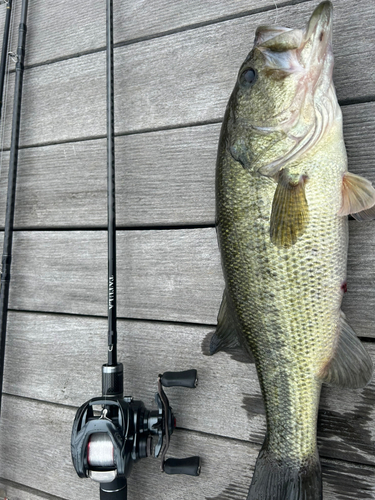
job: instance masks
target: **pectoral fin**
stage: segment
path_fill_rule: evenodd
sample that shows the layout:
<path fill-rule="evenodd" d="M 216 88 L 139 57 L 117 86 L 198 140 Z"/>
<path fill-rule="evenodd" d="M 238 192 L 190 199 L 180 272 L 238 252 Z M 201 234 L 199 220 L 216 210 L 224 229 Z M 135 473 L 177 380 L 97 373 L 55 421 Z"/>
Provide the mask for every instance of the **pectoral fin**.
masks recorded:
<path fill-rule="evenodd" d="M 301 176 L 297 178 L 290 176 L 287 171 L 282 170 L 278 177 L 278 183 L 273 200 L 270 224 L 270 231 L 271 241 L 277 246 L 287 248 L 295 244 L 298 238 L 304 233 L 308 220 L 309 213 L 308 206 L 305 194 L 305 185 L 307 180 L 307 176 Z"/>
<path fill-rule="evenodd" d="M 342 188 L 342 205 L 339 214 L 343 216 L 351 214 L 357 220 L 362 221 L 375 219 L 375 190 L 370 181 L 362 177 L 349 172 L 346 172 L 343 177 Z"/>
<path fill-rule="evenodd" d="M 341 312 L 340 323 L 340 332 L 338 336 L 335 352 L 332 358 L 327 364 L 319 375 L 323 382 L 336 386 L 352 388 L 360 388 L 365 386 L 371 379 L 373 371 L 373 367 L 372 360 L 353 330 L 347 322 L 344 313 Z"/>
<path fill-rule="evenodd" d="M 222 302 L 219 310 L 217 327 L 215 332 L 211 338 L 209 350 L 211 356 L 217 352 L 226 348 L 235 348 L 240 346 L 238 339 L 237 332 L 236 321 L 228 305 L 227 294 L 225 290 L 224 290 Z"/>

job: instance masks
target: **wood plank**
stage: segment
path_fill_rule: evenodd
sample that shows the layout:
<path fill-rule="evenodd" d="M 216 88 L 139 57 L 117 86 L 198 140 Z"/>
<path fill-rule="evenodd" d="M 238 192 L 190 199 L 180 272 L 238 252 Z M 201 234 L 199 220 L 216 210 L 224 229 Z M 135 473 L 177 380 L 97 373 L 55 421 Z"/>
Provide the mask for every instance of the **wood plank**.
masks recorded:
<path fill-rule="evenodd" d="M 250 48 L 249 32 L 253 33 L 257 25 L 270 22 L 270 12 L 263 12 L 252 16 L 235 19 L 117 48 L 115 52 L 115 77 L 116 131 L 119 133 L 221 120 L 240 65 Z M 25 72 L 20 141 L 22 145 L 29 145 L 65 141 L 81 138 L 105 136 L 105 59 L 103 51 L 39 67 L 32 68 Z M 375 63 L 374 37 L 375 23 L 375 12 L 366 0 L 360 0 L 355 7 L 359 17 L 353 20 L 353 11 L 347 2 L 338 4 L 335 45 L 337 51 L 335 80 L 339 99 L 365 98 L 373 93 L 373 83 L 369 72 L 363 71 L 363 67 L 373 67 Z M 311 3 L 304 3 L 278 9 L 279 23 L 298 25 L 304 24 L 311 12 Z M 9 144 L 11 125 L 7 124 L 4 144 Z M 7 101 L 7 116 L 10 116 L 10 101 Z M 350 25 L 351 38 L 346 36 Z M 353 39 L 357 43 L 353 51 Z M 357 23 L 359 32 L 355 37 Z M 361 36 L 365 29 L 366 37 Z"/>
<path fill-rule="evenodd" d="M 121 226 L 154 224 L 158 225 L 214 223 L 214 185 L 216 154 L 220 125 L 214 125 L 116 137 L 116 148 L 117 224 Z M 20 150 L 17 183 L 15 218 L 15 227 L 103 227 L 107 224 L 106 205 L 106 140 L 101 140 L 68 143 Z M 0 220 L 4 222 L 9 154 L 4 153 L 0 187 Z"/>
<path fill-rule="evenodd" d="M 24 76 L 21 116 L 20 144 L 24 145 L 56 142 L 71 139 L 105 135 L 105 114 L 106 110 L 105 95 L 105 52 L 100 52 L 39 67 L 35 67 L 25 71 Z M 10 141 L 12 108 L 13 104 L 14 74 L 9 76 L 9 97 L 3 105 L 6 114 L 5 133 L 5 145 L 9 147 Z"/>
<path fill-rule="evenodd" d="M 266 12 L 205 27 L 118 49 L 116 56 L 116 87 L 122 91 L 116 99 L 117 131 L 134 130 L 221 119 L 230 94 L 233 88 L 239 68 L 251 48 L 252 42 L 249 32 L 253 34 L 258 25 L 270 23 L 270 13 Z M 374 52 L 369 50 L 371 34 L 375 34 L 375 15 L 372 8 L 365 2 L 357 6 L 362 9 L 360 22 L 354 21 L 352 8 L 345 2 L 339 4 L 336 13 L 336 23 L 334 36 L 336 63 L 334 78 L 339 99 L 345 99 L 373 94 L 373 83 L 371 78 L 363 74 L 362 67 L 373 67 L 375 60 Z M 305 3 L 278 10 L 278 23 L 302 27 L 311 13 L 311 4 Z M 370 34 L 365 40 L 359 36 L 363 42 L 354 55 L 352 45 L 348 43 L 347 33 L 348 25 L 352 26 L 352 20 L 363 34 L 362 15 L 367 16 L 366 23 Z M 180 75 L 190 75 L 182 79 Z"/>
<path fill-rule="evenodd" d="M 91 481 L 79 479 L 75 474 L 70 459 L 70 433 L 75 410 L 73 409 L 5 396 L 3 414 L 0 424 L 0 445 L 1 475 L 10 481 L 19 480 L 18 470 L 22 470 L 22 481 L 24 485 L 41 490 L 65 499 L 78 500 L 85 498 L 98 498 L 98 486 Z M 213 500 L 245 500 L 259 446 L 254 446 L 243 441 L 230 440 L 198 433 L 177 430 L 173 436 L 169 456 L 184 456 L 199 453 L 202 458 L 202 472 L 199 478 L 184 476 L 168 476 L 160 474 L 158 461 L 151 459 L 136 463 L 129 481 L 129 497 L 133 500 L 148 500 L 165 497 L 166 488 L 174 500 L 208 499 Z M 375 498 L 374 483 L 374 469 L 369 467 L 360 467 L 343 462 L 323 461 L 324 499 L 329 500 L 337 499 L 348 500 L 355 498 L 368 500 Z M 45 474 L 50 470 L 53 465 L 53 474 Z"/>
<path fill-rule="evenodd" d="M 240 350 L 229 353 L 220 353 L 212 357 L 203 355 L 202 347 L 213 328 L 131 321 L 120 321 L 118 327 L 118 355 L 125 368 L 125 393 L 143 401 L 152 409 L 156 387 L 156 378 L 159 373 L 197 368 L 199 377 L 199 384 L 197 390 L 174 388 L 166 389 L 180 427 L 205 433 L 262 444 L 265 433 L 265 414 L 255 367 Z M 106 356 L 106 320 L 91 318 L 34 314 L 10 312 L 9 319 L 6 355 L 4 391 L 9 394 L 61 404 L 79 406 L 87 399 L 101 394 L 101 368 Z M 319 416 L 318 437 L 321 456 L 371 465 L 375 465 L 374 447 L 375 439 L 374 421 L 375 379 L 367 388 L 355 391 L 324 387 L 321 400 Z M 367 342 L 366 346 L 375 361 L 375 345 Z"/>
<path fill-rule="evenodd" d="M 123 317 L 141 317 L 151 319 L 215 323 L 223 286 L 215 230 L 210 228 L 205 230 L 159 231 L 119 231 L 117 237 L 118 280 L 118 314 Z M 107 262 L 106 231 L 37 232 L 17 232 L 14 236 L 14 251 L 10 300 L 10 308 L 56 312 L 67 312 L 78 314 L 106 315 L 106 272 Z"/>
<path fill-rule="evenodd" d="M 363 336 L 374 337 L 374 324 L 375 316 L 373 312 L 375 305 L 374 298 L 374 277 L 373 273 L 374 267 L 374 251 L 372 246 L 374 226 L 371 222 L 355 224 L 356 221 L 349 221 L 350 232 L 348 266 L 348 293 L 344 295 L 343 308 L 349 321 L 355 328 L 356 333 Z M 370 138 L 375 132 L 375 121 L 365 119 L 364 109 L 367 105 L 343 107 L 345 125 L 345 141 L 347 149 L 350 170 L 369 179 L 375 186 L 375 156 Z M 375 111 L 372 103 L 371 108 Z M 366 138 L 361 134 L 365 134 Z"/>
<path fill-rule="evenodd" d="M 88 9 L 86 2 L 76 2 L 74 9 L 67 9 L 64 0 L 56 0 L 47 2 L 42 0 L 34 0 L 33 4 L 29 6 L 28 24 L 29 35 L 27 40 L 26 65 L 33 65 L 68 57 L 91 51 L 103 49 L 105 45 L 105 5 L 100 2 L 91 2 Z M 203 23 L 216 19 L 249 13 L 254 10 L 275 9 L 274 0 L 219 0 L 214 4 L 208 1 L 203 2 L 198 0 L 180 0 L 177 5 L 173 0 L 155 0 L 151 2 L 114 0 L 114 42 L 118 44 L 145 37 L 149 37 Z M 5 15 L 5 7 L 0 9 L 0 39 L 2 40 Z M 16 28 L 19 24 L 21 3 L 15 2 L 14 8 Z M 15 35 L 11 48 L 14 53 L 16 50 L 17 38 Z M 56 24 L 56 18 L 61 21 Z"/>
<path fill-rule="evenodd" d="M 343 308 L 348 320 L 359 336 L 371 337 L 375 337 L 374 323 L 375 319 L 374 280 L 374 252 L 373 247 L 374 239 L 374 225 L 370 222 L 356 224 L 354 220 L 349 223 L 350 230 L 349 251 L 348 257 L 347 272 L 348 293 L 344 294 L 343 304 Z"/>
<path fill-rule="evenodd" d="M 140 0 L 131 2 L 127 1 L 114 0 L 114 35 L 116 44 L 128 43 L 132 40 L 156 36 L 176 30 L 186 29 L 217 20 L 250 14 L 247 19 L 257 16 L 256 12 L 265 11 L 262 18 L 269 24 L 284 23 L 283 12 L 292 9 L 291 5 L 281 7 L 275 12 L 275 3 L 280 4 L 280 0 L 219 0 L 215 2 L 194 0 L 181 0 L 177 3 L 172 0 L 156 0 L 146 3 Z M 39 64 L 92 51 L 103 50 L 105 45 L 105 6 L 98 2 L 91 2 L 88 9 L 85 2 L 77 2 L 74 9 L 67 9 L 63 0 L 48 1 L 35 0 L 29 9 L 26 60 L 27 65 Z M 360 16 L 367 4 L 362 1 L 354 13 L 350 8 L 350 4 L 346 2 L 335 3 L 335 39 L 339 38 L 337 47 L 341 47 L 342 39 L 346 39 L 346 32 L 349 21 L 351 32 L 360 49 L 364 41 L 361 30 L 372 26 L 366 14 Z M 298 19 L 298 23 L 305 23 L 318 1 L 314 1 L 301 5 L 293 6 L 296 11 L 302 11 L 303 15 Z M 0 39 L 2 39 L 5 14 L 5 7 L 0 12 Z M 20 4 L 15 2 L 14 10 L 16 28 L 20 18 Z M 16 52 L 17 34 L 15 33 L 11 49 Z M 56 18 L 62 21 L 56 24 Z M 288 2 L 293 5 L 298 2 Z M 292 23 L 289 17 L 287 22 Z"/>
<path fill-rule="evenodd" d="M 53 496 L 39 491 L 13 482 L 0 479 L 0 499 L 3 500 L 64 500 L 60 497 Z"/>
<path fill-rule="evenodd" d="M 212 124 L 203 126 L 161 131 L 116 137 L 117 222 L 119 226 L 206 224 L 215 224 L 215 201 L 214 182 L 217 145 L 221 124 Z M 106 225 L 106 145 L 104 139 L 21 149 L 19 157 L 15 219 L 15 227 L 53 227 L 102 227 Z M 348 153 L 350 170 L 366 177 L 375 183 L 375 145 L 373 139 L 375 132 L 375 103 L 343 106 L 344 120 L 344 132 Z M 9 155 L 5 152 L 2 157 L 2 165 L 0 181 L 0 224 L 4 222 Z"/>
<path fill-rule="evenodd" d="M 73 8 L 68 8 L 64 0 L 33 0 L 28 7 L 25 62 L 26 66 L 43 63 L 66 57 L 77 56 L 90 50 L 97 50 L 105 47 L 105 4 L 97 1 L 90 2 L 89 7 L 85 1 L 77 1 Z M 14 1 L 12 8 L 14 19 L 14 32 L 11 45 L 11 51 L 16 53 L 17 47 L 18 29 L 21 12 L 21 2 Z M 0 10 L 0 38 L 2 42 L 3 36 L 5 13 L 5 6 L 1 5 Z M 15 64 L 11 61 L 11 68 L 14 69 Z"/>
<path fill-rule="evenodd" d="M 215 324 L 223 288 L 223 280 L 215 228 L 202 229 L 127 231 L 118 231 L 117 241 L 118 263 L 118 313 L 120 317 L 211 324 Z M 105 231 L 17 231 L 14 237 L 14 251 L 10 297 L 10 307 L 14 309 L 106 316 L 106 280 L 107 252 Z M 349 252 L 348 276 L 349 290 L 346 295 L 343 308 L 358 335 L 366 337 L 374 337 L 372 326 L 375 321 L 375 300 L 372 259 L 375 235 L 372 223 L 361 223 L 350 221 L 351 234 Z"/>

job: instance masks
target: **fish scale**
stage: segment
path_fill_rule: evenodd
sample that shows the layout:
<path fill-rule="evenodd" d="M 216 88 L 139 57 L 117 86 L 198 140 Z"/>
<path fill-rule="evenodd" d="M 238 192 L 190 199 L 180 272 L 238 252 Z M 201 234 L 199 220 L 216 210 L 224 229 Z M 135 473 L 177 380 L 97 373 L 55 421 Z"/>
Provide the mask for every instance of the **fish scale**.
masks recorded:
<path fill-rule="evenodd" d="M 233 342 L 233 336 L 254 357 L 266 410 L 267 434 L 256 465 L 248 500 L 320 500 L 322 496 L 321 476 L 316 439 L 317 416 L 321 387 L 324 381 L 340 386 L 357 387 L 364 386 L 372 376 L 372 363 L 340 310 L 345 287 L 348 238 L 348 212 L 359 218 L 375 218 L 375 191 L 367 181 L 347 172 L 347 159 L 342 130 L 342 117 L 332 82 L 333 59 L 331 46 L 332 8 L 330 2 L 323 2 L 314 12 L 304 31 L 271 26 L 258 28 L 253 49 L 242 66 L 225 114 L 219 144 L 216 181 L 217 231 L 226 286 L 215 341 L 211 343 L 213 352 Z"/>

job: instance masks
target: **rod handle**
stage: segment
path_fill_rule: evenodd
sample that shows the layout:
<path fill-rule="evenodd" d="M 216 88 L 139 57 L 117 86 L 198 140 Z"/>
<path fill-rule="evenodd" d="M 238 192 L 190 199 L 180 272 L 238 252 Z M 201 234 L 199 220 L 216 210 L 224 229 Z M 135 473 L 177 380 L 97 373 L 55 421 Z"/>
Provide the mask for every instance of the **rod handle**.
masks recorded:
<path fill-rule="evenodd" d="M 164 463 L 164 472 L 168 474 L 182 474 L 194 476 L 199 476 L 201 469 L 201 460 L 199 456 L 195 456 L 182 459 L 171 458 L 167 459 Z"/>
<path fill-rule="evenodd" d="M 164 387 L 181 386 L 181 387 L 194 388 L 197 386 L 198 380 L 197 374 L 197 370 L 192 369 L 188 370 L 179 372 L 165 372 L 161 377 L 161 383 Z"/>
<path fill-rule="evenodd" d="M 126 478 L 118 478 L 110 483 L 100 483 L 100 500 L 127 500 L 127 482 Z"/>

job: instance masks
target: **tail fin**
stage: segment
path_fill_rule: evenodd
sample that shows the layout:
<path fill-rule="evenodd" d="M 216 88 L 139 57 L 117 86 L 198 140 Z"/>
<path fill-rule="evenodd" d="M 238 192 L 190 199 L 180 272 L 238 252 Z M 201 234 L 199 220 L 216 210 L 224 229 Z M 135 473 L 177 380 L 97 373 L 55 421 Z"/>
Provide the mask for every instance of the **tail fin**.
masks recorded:
<path fill-rule="evenodd" d="M 254 473 L 247 500 L 322 500 L 322 489 L 321 470 L 319 457 L 317 452 L 304 462 L 298 463 L 291 461 L 284 461 L 276 459 L 271 452 L 267 451 L 265 443 L 258 457 Z"/>

